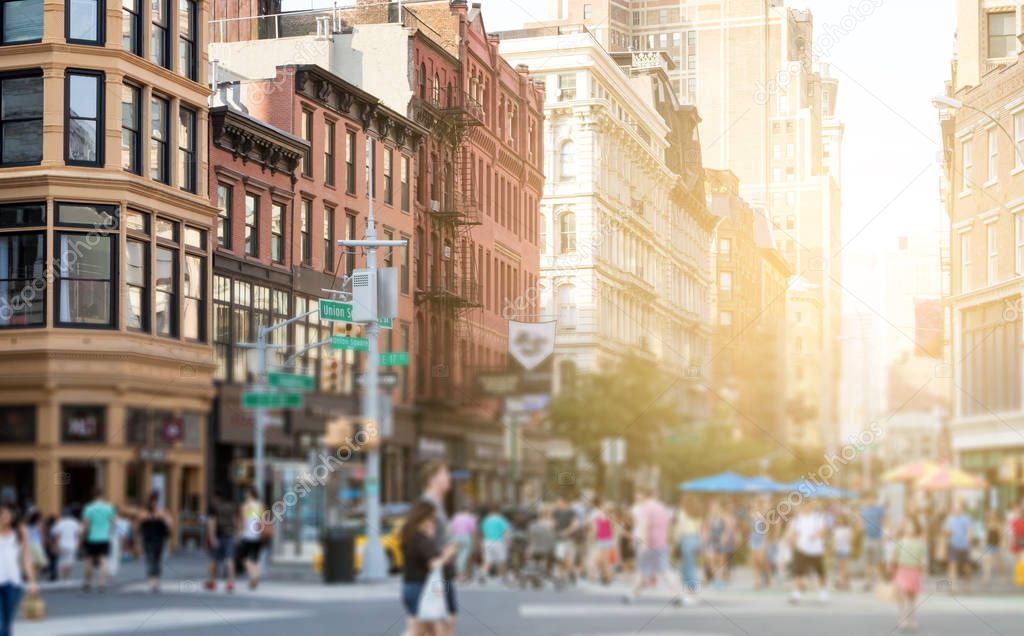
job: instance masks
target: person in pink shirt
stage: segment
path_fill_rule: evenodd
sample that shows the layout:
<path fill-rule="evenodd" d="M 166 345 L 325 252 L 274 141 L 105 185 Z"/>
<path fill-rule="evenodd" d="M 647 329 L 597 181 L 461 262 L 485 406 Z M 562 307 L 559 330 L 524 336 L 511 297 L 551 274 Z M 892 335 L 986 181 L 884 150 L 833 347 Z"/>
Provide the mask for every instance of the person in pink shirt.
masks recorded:
<path fill-rule="evenodd" d="M 456 547 L 455 563 L 458 580 L 463 582 L 469 579 L 469 558 L 472 553 L 477 524 L 477 518 L 471 511 L 468 505 L 460 510 L 452 519 L 449 525 L 450 534 Z"/>
<path fill-rule="evenodd" d="M 669 529 L 671 517 L 670 511 L 655 497 L 652 489 L 646 488 L 639 491 L 640 503 L 633 509 L 636 517 L 634 527 L 640 530 L 634 537 L 637 554 L 637 574 L 631 594 L 624 597 L 624 602 L 631 603 L 645 586 L 646 581 L 654 580 L 656 585 L 659 578 L 664 580 L 673 594 L 673 605 L 682 606 L 684 602 L 683 590 L 670 566 L 669 557 Z"/>

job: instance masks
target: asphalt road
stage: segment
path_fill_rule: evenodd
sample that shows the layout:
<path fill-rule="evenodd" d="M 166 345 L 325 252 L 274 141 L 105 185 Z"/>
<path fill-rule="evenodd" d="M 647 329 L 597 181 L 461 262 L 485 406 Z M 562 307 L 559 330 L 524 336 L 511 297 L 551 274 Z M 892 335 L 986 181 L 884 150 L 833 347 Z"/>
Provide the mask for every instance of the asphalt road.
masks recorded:
<path fill-rule="evenodd" d="M 896 606 L 883 604 L 867 593 L 833 593 L 827 602 L 809 601 L 795 607 L 787 603 L 784 589 L 753 592 L 748 585 L 737 584 L 733 589 L 707 591 L 696 607 L 672 607 L 668 593 L 646 595 L 630 605 L 621 602 L 622 587 L 527 591 L 513 590 L 496 583 L 482 587 L 475 585 L 461 589 L 458 634 L 489 636 L 524 635 L 615 636 L 633 634 L 648 636 L 777 635 L 888 635 L 896 633 Z M 151 594 L 141 582 L 128 582 L 101 595 L 72 589 L 48 590 L 45 595 L 50 615 L 44 622 L 16 622 L 15 636 L 42 636 L 112 634 L 246 636 L 279 635 L 381 636 L 402 634 L 404 623 L 396 581 L 376 585 L 326 586 L 310 581 L 267 581 L 254 593 L 242 587 L 233 594 L 203 592 L 197 578 L 172 578 L 160 594 Z M 1024 594 L 952 596 L 937 583 L 920 597 L 920 634 L 986 634 L 1003 635 L 1020 634 L 1024 609 Z"/>

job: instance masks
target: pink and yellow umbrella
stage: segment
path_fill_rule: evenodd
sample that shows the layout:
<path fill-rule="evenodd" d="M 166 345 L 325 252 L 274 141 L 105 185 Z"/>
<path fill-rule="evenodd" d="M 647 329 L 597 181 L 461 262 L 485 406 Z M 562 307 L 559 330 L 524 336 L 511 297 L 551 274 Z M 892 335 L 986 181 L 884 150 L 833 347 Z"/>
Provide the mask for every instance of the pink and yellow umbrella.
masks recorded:
<path fill-rule="evenodd" d="M 916 480 L 916 486 L 924 490 L 936 491 L 962 489 L 978 489 L 987 487 L 987 482 L 981 478 L 956 468 L 945 466 L 937 466 Z"/>
<path fill-rule="evenodd" d="M 907 463 L 892 469 L 883 474 L 882 479 L 889 482 L 912 481 L 919 479 L 935 470 L 941 468 L 937 463 L 927 460 L 920 460 L 913 462 Z"/>

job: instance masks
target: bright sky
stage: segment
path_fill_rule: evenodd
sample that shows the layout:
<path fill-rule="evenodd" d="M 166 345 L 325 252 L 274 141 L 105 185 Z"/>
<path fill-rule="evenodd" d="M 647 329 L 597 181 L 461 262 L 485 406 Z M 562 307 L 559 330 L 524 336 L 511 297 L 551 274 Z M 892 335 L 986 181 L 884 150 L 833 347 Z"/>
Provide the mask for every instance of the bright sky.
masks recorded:
<path fill-rule="evenodd" d="M 788 6 L 811 9 L 815 19 L 816 49 L 840 81 L 838 110 L 846 126 L 843 160 L 843 229 L 844 285 L 865 300 L 878 289 L 869 275 L 858 279 L 859 267 L 850 260 L 864 254 L 894 247 L 899 235 L 914 235 L 935 245 L 946 222 L 939 200 L 940 152 L 939 125 L 929 98 L 940 93 L 948 76 L 955 29 L 954 0 L 928 0 L 927 23 L 921 20 L 922 1 L 890 0 L 788 0 Z M 489 31 L 519 28 L 526 22 L 546 19 L 547 0 L 480 0 Z M 285 0 L 285 10 L 331 5 L 328 0 Z"/>
<path fill-rule="evenodd" d="M 820 61 L 830 63 L 840 83 L 838 110 L 846 126 L 842 199 L 844 256 L 852 256 L 895 246 L 898 235 L 927 235 L 929 241 L 937 242 L 946 219 L 939 201 L 940 141 L 937 115 L 929 100 L 943 91 L 943 82 L 948 78 L 955 26 L 954 0 L 929 0 L 928 23 L 921 23 L 921 3 L 890 0 L 862 0 L 850 3 L 833 0 L 788 0 L 788 6 L 811 9 L 815 22 L 815 50 L 821 53 Z M 546 17 L 546 0 L 481 0 L 488 30 L 510 29 Z M 872 291 L 872 280 L 858 280 L 853 263 L 844 268 L 844 284 L 863 298 Z"/>

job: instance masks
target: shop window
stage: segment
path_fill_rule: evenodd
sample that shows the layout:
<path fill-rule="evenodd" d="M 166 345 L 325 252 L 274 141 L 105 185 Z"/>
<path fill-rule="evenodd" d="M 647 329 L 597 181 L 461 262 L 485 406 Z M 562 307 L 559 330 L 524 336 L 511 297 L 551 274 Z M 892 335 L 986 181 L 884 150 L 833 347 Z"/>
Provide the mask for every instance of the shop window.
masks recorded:
<path fill-rule="evenodd" d="M 32 444 L 36 442 L 36 406 L 5 406 L 0 408 L 0 444 Z"/>
<path fill-rule="evenodd" d="M 103 443 L 106 438 L 106 409 L 102 406 L 62 406 L 61 411 L 61 439 L 63 443 Z"/>

